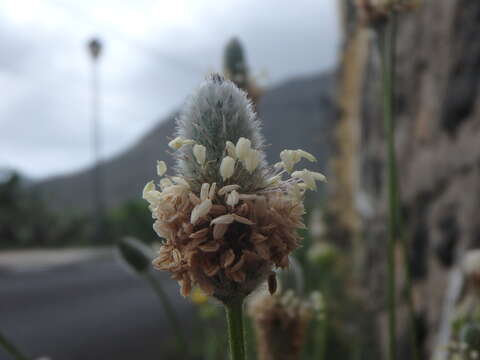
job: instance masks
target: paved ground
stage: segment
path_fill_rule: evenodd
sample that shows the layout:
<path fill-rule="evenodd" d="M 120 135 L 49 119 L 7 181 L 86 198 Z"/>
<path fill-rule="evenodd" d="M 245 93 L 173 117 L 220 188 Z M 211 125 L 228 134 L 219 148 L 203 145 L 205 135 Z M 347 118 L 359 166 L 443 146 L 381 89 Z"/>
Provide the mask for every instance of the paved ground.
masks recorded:
<path fill-rule="evenodd" d="M 48 355 L 52 360 L 130 360 L 169 359 L 164 354 L 173 341 L 161 307 L 152 291 L 142 280 L 127 272 L 109 250 L 104 250 L 87 255 L 78 253 L 74 255 L 57 254 L 58 258 L 52 261 L 52 254 L 20 254 L 16 254 L 18 261 L 13 261 L 13 252 L 7 262 L 4 252 L 0 257 L 0 329 L 32 356 Z M 187 324 L 193 310 L 188 302 L 179 296 L 177 284 L 162 275 L 161 279 L 167 292 L 182 316 L 182 320 Z M 21 265 L 26 258 L 32 259 L 36 258 L 36 266 Z M 7 355 L 0 349 L 0 360 L 9 359 Z M 64 261 L 58 261 L 63 256 Z"/>

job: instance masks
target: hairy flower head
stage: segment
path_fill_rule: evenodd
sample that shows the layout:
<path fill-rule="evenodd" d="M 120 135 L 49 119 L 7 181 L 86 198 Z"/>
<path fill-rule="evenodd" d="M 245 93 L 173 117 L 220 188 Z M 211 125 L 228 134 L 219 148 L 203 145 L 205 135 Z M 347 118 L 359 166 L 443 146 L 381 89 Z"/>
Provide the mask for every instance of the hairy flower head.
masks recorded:
<path fill-rule="evenodd" d="M 289 261 L 288 255 L 299 246 L 301 239 L 296 230 L 304 227 L 302 217 L 304 213 L 303 194 L 307 188 L 313 188 L 315 181 L 323 179 L 321 174 L 305 171 L 284 179 L 288 172 L 268 166 L 265 160 L 259 122 L 245 94 L 232 83 L 217 75 L 213 75 L 205 81 L 188 101 L 177 122 L 177 138 L 170 143 L 177 161 L 175 176 L 165 175 L 166 168 L 159 161 L 160 189 L 151 181 L 144 187 L 143 196 L 149 203 L 155 221 L 154 229 L 164 241 L 154 265 L 157 269 L 169 271 L 180 284 L 182 295 L 188 295 L 194 285 L 198 285 L 206 294 L 211 295 L 224 302 L 250 294 L 259 284 L 272 274 L 272 269 L 288 267 Z M 294 150 L 299 157 L 314 161 L 314 156 L 301 150 Z"/>

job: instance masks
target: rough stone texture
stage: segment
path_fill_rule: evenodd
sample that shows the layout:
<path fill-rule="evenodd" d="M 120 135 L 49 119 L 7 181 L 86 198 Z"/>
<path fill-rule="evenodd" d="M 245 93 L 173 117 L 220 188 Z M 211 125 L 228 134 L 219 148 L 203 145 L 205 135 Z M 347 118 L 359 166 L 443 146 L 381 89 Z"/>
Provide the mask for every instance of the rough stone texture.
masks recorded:
<path fill-rule="evenodd" d="M 448 285 L 448 273 L 457 267 L 466 249 L 480 246 L 480 2 L 476 0 L 425 0 L 421 8 L 410 14 L 402 15 L 398 28 L 397 65 L 397 123 L 396 134 L 399 174 L 402 193 L 402 205 L 410 251 L 410 263 L 415 283 L 416 306 L 426 331 L 423 343 L 425 354 L 431 354 L 435 347 Z M 364 235 L 359 241 L 364 242 L 366 250 L 363 257 L 366 284 L 373 299 L 385 299 L 386 224 L 385 147 L 379 88 L 380 66 L 374 35 L 369 29 L 358 30 L 356 17 L 350 5 L 344 8 L 346 35 L 343 60 L 339 74 L 340 125 L 346 138 L 337 137 L 337 155 L 353 149 L 355 157 L 334 167 L 352 175 L 349 180 L 339 182 L 343 186 L 331 195 L 339 197 L 337 193 L 348 194 L 343 208 L 335 210 L 338 217 L 344 217 L 354 208 L 359 219 L 359 229 Z M 385 306 L 382 300 L 374 300 L 371 305 L 378 310 L 380 324 Z M 358 101 L 345 101 L 351 94 L 360 96 Z M 360 74 L 352 74 L 351 68 L 359 69 Z M 379 334 L 385 333 L 380 325 Z M 337 177 L 343 177 L 336 171 Z"/>

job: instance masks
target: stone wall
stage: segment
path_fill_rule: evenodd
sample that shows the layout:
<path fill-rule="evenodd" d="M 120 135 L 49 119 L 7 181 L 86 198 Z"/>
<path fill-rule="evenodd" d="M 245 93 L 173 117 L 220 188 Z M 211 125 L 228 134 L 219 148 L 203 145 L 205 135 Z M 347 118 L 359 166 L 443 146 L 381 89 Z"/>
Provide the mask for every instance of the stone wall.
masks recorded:
<path fill-rule="evenodd" d="M 430 355 L 438 344 L 439 333 L 448 311 L 444 310 L 448 292 L 458 287 L 448 279 L 459 279 L 453 276 L 466 249 L 480 247 L 480 0 L 424 0 L 420 9 L 402 16 L 399 22 L 397 51 L 396 136 L 402 207 L 415 287 L 415 300 L 425 353 Z M 356 249 L 362 253 L 360 259 L 371 307 L 376 310 L 380 338 L 384 334 L 385 318 L 384 288 L 386 269 L 386 234 L 385 139 L 381 114 L 379 79 L 379 60 L 373 33 L 359 25 L 351 1 L 345 1 L 343 8 L 345 39 L 341 66 L 338 77 L 340 116 L 337 128 L 337 155 L 331 164 L 336 176 L 331 182 L 337 182 L 331 193 L 332 212 L 342 230 L 336 229 L 337 233 L 348 234 Z M 406 335 L 403 306 L 400 311 L 400 333 Z M 400 261 L 399 272 L 403 269 Z"/>

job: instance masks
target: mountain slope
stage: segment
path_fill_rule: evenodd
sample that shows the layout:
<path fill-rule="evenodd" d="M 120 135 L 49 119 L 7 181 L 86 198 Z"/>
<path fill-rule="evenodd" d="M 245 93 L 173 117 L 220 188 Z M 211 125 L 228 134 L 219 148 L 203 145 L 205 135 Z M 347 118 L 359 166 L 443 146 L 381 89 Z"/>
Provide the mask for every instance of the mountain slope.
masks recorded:
<path fill-rule="evenodd" d="M 278 153 L 285 148 L 302 148 L 316 155 L 319 160 L 315 167 L 325 170 L 326 166 L 325 160 L 329 152 L 329 135 L 334 116 L 334 107 L 332 103 L 333 74 L 322 74 L 309 77 L 294 79 L 267 90 L 258 104 L 258 112 L 264 124 L 264 135 L 270 145 L 266 149 L 269 162 L 278 162 Z M 162 121 L 144 136 L 132 147 L 121 154 L 102 163 L 101 170 L 104 178 L 106 207 L 113 207 L 129 199 L 140 198 L 142 189 L 146 182 L 156 177 L 155 168 L 156 161 L 160 159 L 170 161 L 167 144 L 167 137 L 173 136 L 175 113 Z M 60 209 L 89 210 L 92 205 L 92 168 L 75 173 L 48 179 L 35 185 L 53 208 Z"/>

